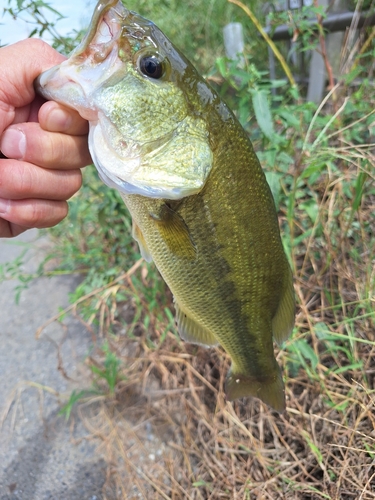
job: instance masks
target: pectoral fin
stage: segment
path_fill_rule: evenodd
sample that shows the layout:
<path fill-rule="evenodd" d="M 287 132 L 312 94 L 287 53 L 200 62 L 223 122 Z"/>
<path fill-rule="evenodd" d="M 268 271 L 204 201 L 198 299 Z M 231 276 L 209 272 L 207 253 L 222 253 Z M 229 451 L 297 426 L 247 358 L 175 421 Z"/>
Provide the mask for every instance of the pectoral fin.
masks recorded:
<path fill-rule="evenodd" d="M 196 255 L 196 248 L 190 235 L 189 230 L 183 218 L 174 211 L 167 205 L 163 204 L 158 212 L 159 213 L 150 213 L 151 218 L 154 220 L 165 243 L 173 254 L 181 258 L 191 260 L 195 259 Z"/>
<path fill-rule="evenodd" d="M 279 345 L 288 338 L 293 328 L 295 319 L 295 302 L 292 273 L 289 267 L 288 267 L 285 274 L 283 292 L 281 298 L 280 303 L 275 315 L 272 320 L 272 326 L 273 336 L 275 340 Z"/>
<path fill-rule="evenodd" d="M 277 411 L 282 413 L 285 409 L 285 396 L 284 385 L 279 367 L 275 365 L 275 369 L 273 374 L 266 376 L 249 376 L 239 373 L 237 373 L 232 369 L 228 375 L 225 386 L 226 398 L 231 401 L 238 398 L 251 396 L 259 398 L 265 403 L 269 405 Z"/>
<path fill-rule="evenodd" d="M 176 320 L 178 328 L 179 333 L 182 339 L 188 342 L 209 346 L 217 345 L 219 343 L 216 339 L 211 333 L 210 331 L 204 328 L 181 311 L 179 306 L 175 301 L 176 315 Z"/>
<path fill-rule="evenodd" d="M 137 242 L 139 246 L 142 257 L 144 258 L 146 262 L 151 262 L 152 258 L 147 246 L 146 241 L 145 243 L 144 237 L 140 229 L 133 219 L 132 228 L 132 236 Z"/>

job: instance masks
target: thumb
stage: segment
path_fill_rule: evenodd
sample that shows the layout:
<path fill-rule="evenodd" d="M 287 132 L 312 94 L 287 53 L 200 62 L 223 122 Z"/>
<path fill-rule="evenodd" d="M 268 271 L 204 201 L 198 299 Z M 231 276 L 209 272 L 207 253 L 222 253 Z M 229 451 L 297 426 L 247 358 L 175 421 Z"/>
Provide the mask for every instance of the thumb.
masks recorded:
<path fill-rule="evenodd" d="M 0 133 L 13 122 L 15 114 L 15 108 L 20 108 L 28 105 L 35 99 L 35 91 L 33 85 L 35 78 L 43 71 L 62 62 L 66 58 L 40 39 L 31 38 L 0 49 Z"/>

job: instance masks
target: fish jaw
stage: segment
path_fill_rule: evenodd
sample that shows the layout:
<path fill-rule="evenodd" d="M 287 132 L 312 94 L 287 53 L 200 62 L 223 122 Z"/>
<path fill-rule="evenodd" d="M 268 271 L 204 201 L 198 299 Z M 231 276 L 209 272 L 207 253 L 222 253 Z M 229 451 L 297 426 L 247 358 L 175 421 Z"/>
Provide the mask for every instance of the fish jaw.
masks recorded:
<path fill-rule="evenodd" d="M 117 75 L 117 79 L 122 78 L 123 63 L 119 57 L 119 50 L 118 43 L 121 36 L 121 24 L 130 12 L 119 2 L 108 1 L 110 2 L 99 2 L 93 16 L 90 29 L 83 40 L 64 62 L 42 73 L 36 80 L 35 85 L 39 93 L 48 100 L 54 100 L 77 110 L 82 117 L 90 121 L 97 121 L 97 111 L 94 101 L 94 96 L 98 89 L 110 78 Z"/>
<path fill-rule="evenodd" d="M 178 200 L 200 191 L 204 181 L 202 177 L 190 179 L 188 184 L 178 173 L 168 173 L 165 169 L 166 177 L 162 168 L 158 168 L 158 156 L 165 156 L 167 162 L 170 155 L 170 150 L 174 148 L 177 140 L 167 142 L 162 148 L 162 152 L 154 159 L 152 153 L 146 154 L 143 158 L 143 163 L 147 170 L 147 175 L 142 170 L 142 160 L 136 149 L 134 156 L 130 150 L 127 158 L 116 153 L 114 149 L 109 148 L 106 138 L 105 130 L 102 126 L 100 118 L 95 124 L 91 123 L 89 135 L 89 145 L 92 158 L 102 181 L 109 186 L 119 190 L 122 195 L 139 195 L 159 199 Z M 205 175 L 205 169 L 210 170 L 212 156 L 211 152 L 202 141 L 197 147 L 201 145 L 202 153 L 195 153 L 195 162 Z M 195 146 L 191 142 L 185 146 L 190 150 Z M 150 178 L 150 182 L 145 182 L 146 175 Z M 171 170 L 175 167 L 172 162 Z M 108 167 L 110 158 L 110 169 Z"/>

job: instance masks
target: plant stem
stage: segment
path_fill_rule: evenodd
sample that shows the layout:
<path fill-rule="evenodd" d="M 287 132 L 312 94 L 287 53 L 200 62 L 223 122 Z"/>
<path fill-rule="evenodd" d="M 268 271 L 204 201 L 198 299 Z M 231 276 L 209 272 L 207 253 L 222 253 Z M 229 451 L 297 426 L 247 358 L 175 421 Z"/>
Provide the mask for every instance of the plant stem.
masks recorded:
<path fill-rule="evenodd" d="M 279 51 L 275 44 L 269 36 L 264 30 L 261 24 L 257 18 L 251 10 L 239 0 L 228 0 L 228 2 L 232 3 L 240 7 L 248 16 L 267 43 L 273 52 L 275 56 L 279 61 L 290 83 L 294 87 L 296 87 L 296 83 L 288 65 L 282 55 Z"/>
<path fill-rule="evenodd" d="M 330 64 L 327 53 L 326 48 L 325 38 L 323 26 L 323 19 L 321 15 L 317 13 L 317 17 L 319 32 L 319 39 L 321 50 L 321 54 L 323 58 L 325 66 L 327 73 L 329 83 L 328 90 L 331 91 L 335 86 L 333 73 L 331 64 Z M 317 9 L 319 5 L 318 0 L 314 0 L 314 5 Z M 334 99 L 334 94 L 333 97 Z"/>

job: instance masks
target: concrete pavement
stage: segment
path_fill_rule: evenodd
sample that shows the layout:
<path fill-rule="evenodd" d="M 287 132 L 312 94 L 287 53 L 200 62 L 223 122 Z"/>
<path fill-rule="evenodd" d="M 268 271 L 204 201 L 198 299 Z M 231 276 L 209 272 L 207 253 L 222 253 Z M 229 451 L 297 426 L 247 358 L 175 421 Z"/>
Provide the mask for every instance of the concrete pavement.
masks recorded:
<path fill-rule="evenodd" d="M 68 276 L 34 279 L 28 289 L 22 293 L 19 305 L 15 305 L 14 292 L 17 282 L 12 280 L 0 283 L 0 500 L 102 500 L 102 488 L 105 481 L 105 461 L 96 451 L 97 443 L 86 439 L 87 433 L 79 419 L 75 419 L 74 430 L 58 413 L 60 406 L 56 397 L 48 391 L 53 390 L 59 393 L 69 394 L 77 384 L 66 379 L 58 369 L 58 349 L 59 345 L 64 368 L 70 378 L 82 381 L 85 370 L 82 362 L 90 347 L 91 337 L 81 324 L 72 318 L 64 320 L 66 328 L 56 323 L 49 325 L 39 340 L 35 340 L 35 332 L 42 323 L 58 312 L 59 308 L 68 306 L 68 293 L 74 290 L 78 282 L 76 277 Z M 36 269 L 44 254 L 49 241 L 38 238 L 38 231 L 30 231 L 13 240 L 0 239 L 0 265 L 13 259 L 25 248 L 29 248 L 26 270 L 30 272 Z"/>

